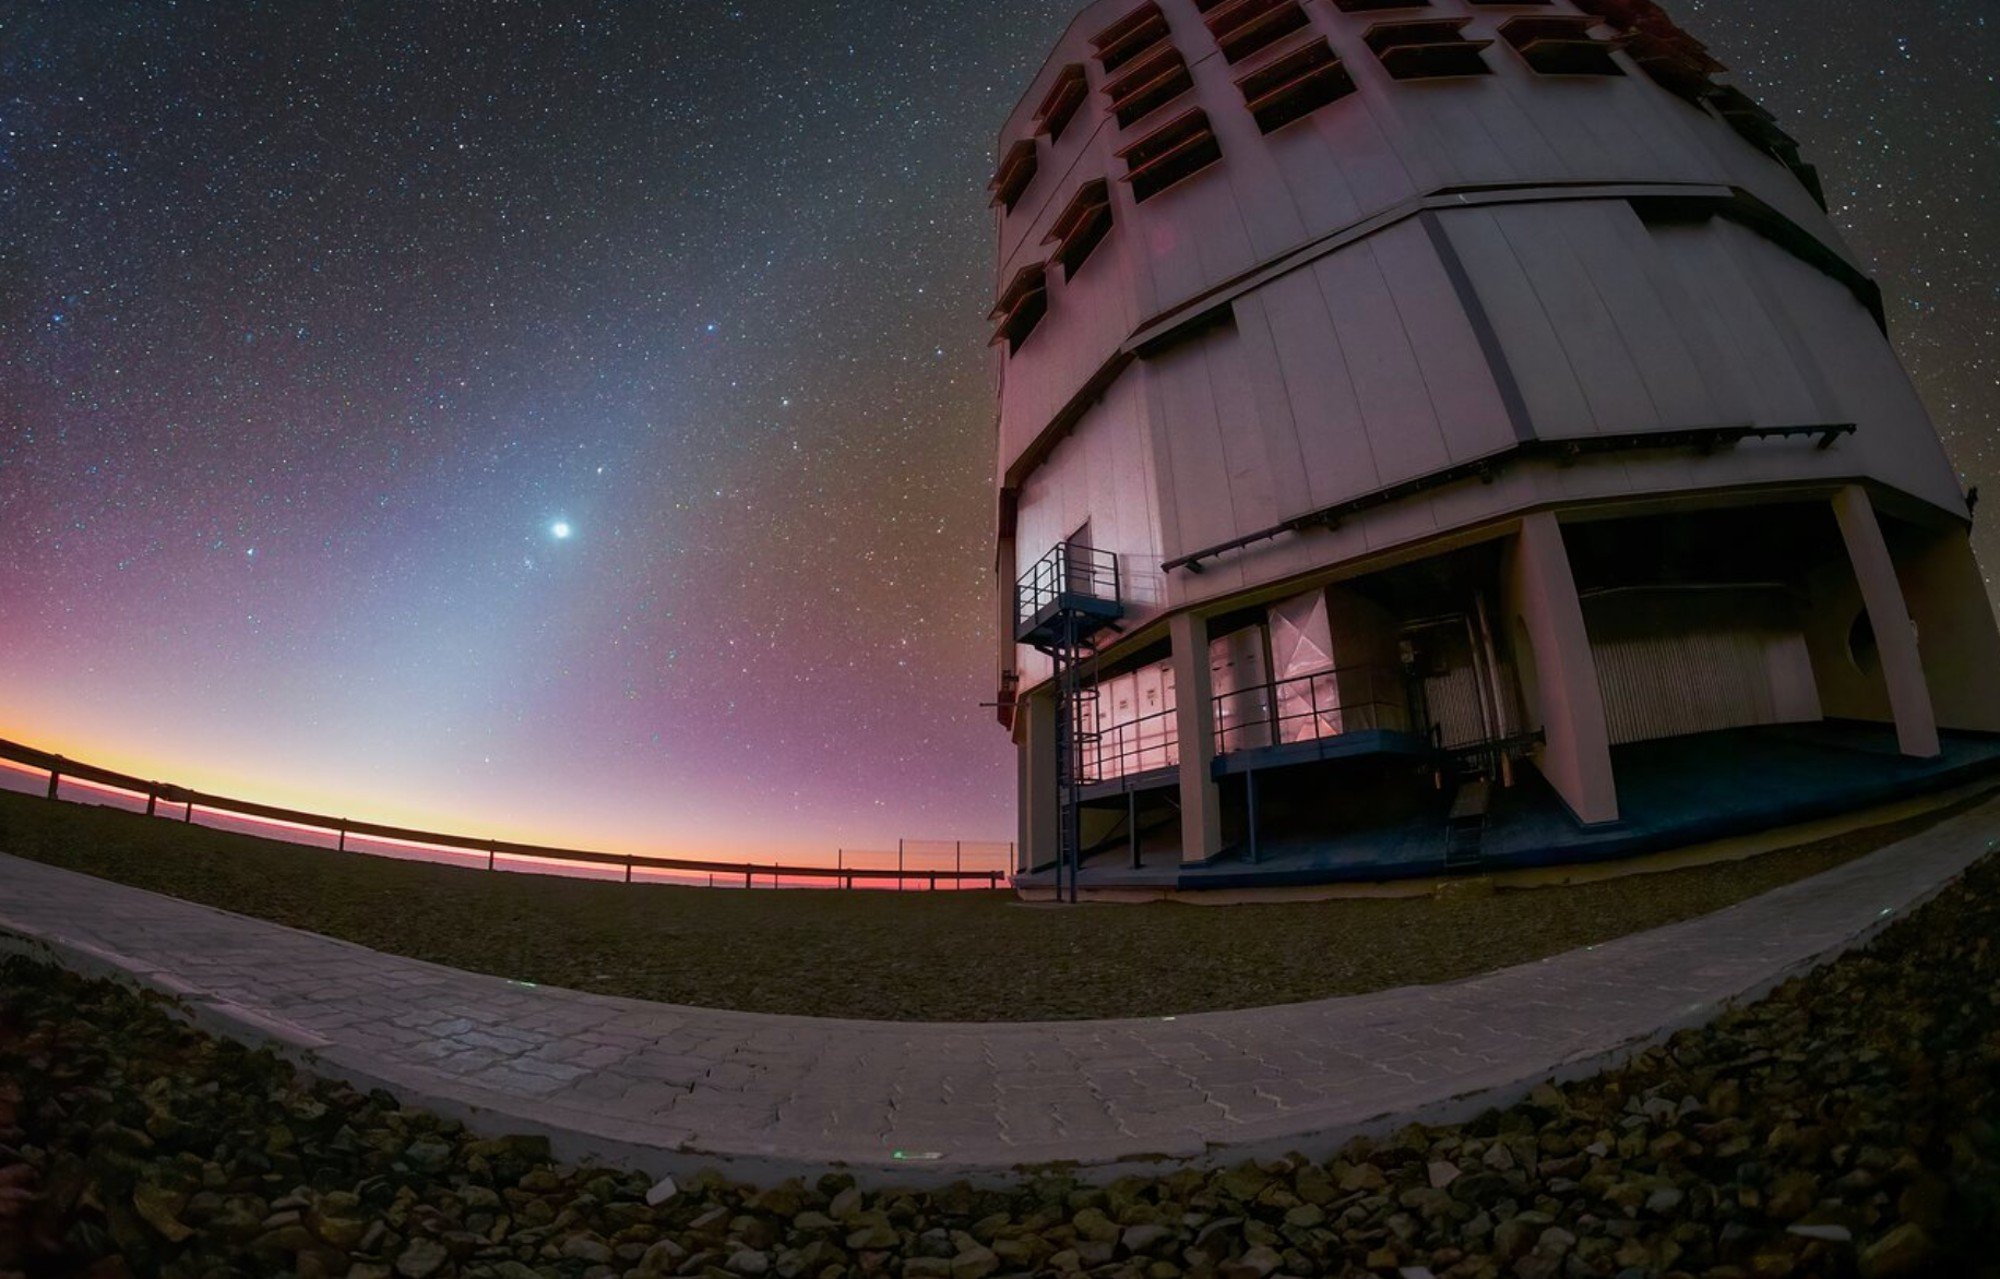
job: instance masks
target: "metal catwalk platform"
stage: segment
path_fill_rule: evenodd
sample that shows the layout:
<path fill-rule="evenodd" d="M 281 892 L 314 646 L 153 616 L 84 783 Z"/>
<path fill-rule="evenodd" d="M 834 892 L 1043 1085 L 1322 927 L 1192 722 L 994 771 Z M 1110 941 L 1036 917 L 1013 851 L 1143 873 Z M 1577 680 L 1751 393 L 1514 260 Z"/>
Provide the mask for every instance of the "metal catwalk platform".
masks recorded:
<path fill-rule="evenodd" d="M 1521 770 L 1521 785 L 1493 793 L 1477 870 L 1486 872 L 1616 860 L 1796 825 L 1940 791 L 1987 777 L 2000 781 L 2000 736 L 1946 731 L 1941 758 L 1917 761 L 1900 755 L 1892 726 L 1826 722 L 1720 731 L 1614 748 L 1622 820 L 1592 828 L 1580 825 L 1530 767 Z M 1452 796 L 1442 792 L 1428 810 L 1407 819 L 1310 840 L 1265 833 L 1253 865 L 1242 842 L 1208 863 L 1184 866 L 1155 853 L 1136 869 L 1122 847 L 1101 852 L 1087 860 L 1080 876 L 1081 888 L 1229 889 L 1291 887 L 1429 877 L 1446 874 Z M 1050 877 L 1042 872 L 1015 880 L 1021 887 L 1041 887 Z"/>

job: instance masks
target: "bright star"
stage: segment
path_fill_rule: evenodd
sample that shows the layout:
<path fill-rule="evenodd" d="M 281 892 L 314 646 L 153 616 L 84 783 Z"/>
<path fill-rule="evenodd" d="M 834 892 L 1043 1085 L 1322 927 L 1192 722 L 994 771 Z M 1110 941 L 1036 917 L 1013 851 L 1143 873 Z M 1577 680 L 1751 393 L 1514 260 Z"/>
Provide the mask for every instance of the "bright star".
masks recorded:
<path fill-rule="evenodd" d="M 572 536 L 573 530 L 571 525 L 565 520 L 557 520 L 550 527 L 549 532 L 557 540 L 567 540 Z"/>

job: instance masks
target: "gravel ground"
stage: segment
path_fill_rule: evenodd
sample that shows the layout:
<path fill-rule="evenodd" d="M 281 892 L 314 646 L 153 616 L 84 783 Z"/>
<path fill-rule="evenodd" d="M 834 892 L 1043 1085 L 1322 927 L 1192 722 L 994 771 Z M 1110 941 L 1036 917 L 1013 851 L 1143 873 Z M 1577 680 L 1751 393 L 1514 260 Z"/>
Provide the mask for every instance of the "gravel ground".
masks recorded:
<path fill-rule="evenodd" d="M 1991 860 L 1872 946 L 1606 1074 L 1565 1087 L 1540 1086 L 1524 1104 L 1462 1126 L 1417 1128 L 1318 1155 L 1083 1188 L 1056 1172 L 1027 1173 L 1013 1190 L 861 1194 L 839 1173 L 757 1190 L 703 1175 L 650 1203 L 647 1177 L 551 1164 L 537 1139 L 482 1140 L 393 1099 L 303 1078 L 275 1057 L 211 1039 L 169 1018 L 162 1000 L 15 959 L 0 967 L 0 1273 L 33 1276 L 344 1276 L 348 1279 L 633 1279 L 672 1274 L 732 1279 L 976 1279 L 1021 1274 L 1217 1279 L 1366 1274 L 1469 1279 L 1997 1276 L 2000 1211 L 2000 861 Z"/>
<path fill-rule="evenodd" d="M 449 966 L 548 985 L 675 1003 L 777 1013 L 898 1020 L 1034 1020 L 1165 1015 L 1293 1002 L 1466 977 L 1711 912 L 1855 858 L 1944 818 L 1939 814 L 1742 862 L 1564 888 L 1391 901 L 1359 900 L 1213 908 L 1166 904 L 1072 908 L 1022 905 L 1006 893 L 773 892 L 628 885 L 469 870 L 304 848 L 116 812 L 0 794 L 0 851 Z"/>

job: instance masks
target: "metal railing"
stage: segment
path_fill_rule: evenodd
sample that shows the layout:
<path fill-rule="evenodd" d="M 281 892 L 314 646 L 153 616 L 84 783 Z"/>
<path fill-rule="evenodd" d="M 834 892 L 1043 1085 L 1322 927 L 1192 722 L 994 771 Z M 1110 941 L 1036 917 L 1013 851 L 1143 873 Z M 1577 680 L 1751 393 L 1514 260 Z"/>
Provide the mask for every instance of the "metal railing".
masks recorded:
<path fill-rule="evenodd" d="M 1421 715 L 1407 673 L 1393 666 L 1359 666 L 1326 671 L 1248 686 L 1213 696 L 1216 754 L 1329 739 L 1352 733 L 1379 730 L 1424 734 Z M 1096 725 L 1096 745 L 1085 760 L 1086 783 L 1099 784 L 1175 766 L 1179 757 L 1177 710 L 1169 709 L 1130 720 Z"/>
<path fill-rule="evenodd" d="M 1098 726 L 1096 748 L 1087 753 L 1084 772 L 1086 784 L 1100 784 L 1175 766 L 1179 759 L 1177 710 L 1169 709 L 1125 722 Z"/>
<path fill-rule="evenodd" d="M 1114 604 L 1121 600 L 1119 558 L 1112 552 L 1066 542 L 1060 543 L 1027 570 L 1016 583 L 1016 627 L 1027 627 L 1066 598 Z"/>
<path fill-rule="evenodd" d="M 350 838 L 484 858 L 486 870 L 520 869 L 537 863 L 621 871 L 625 883 L 635 882 L 635 875 L 666 875 L 722 887 L 799 886 L 851 889 L 871 885 L 998 888 L 1011 876 L 1007 869 L 965 870 L 962 863 L 968 848 L 979 854 L 1005 848 L 1008 867 L 1013 865 L 1013 846 L 959 841 L 899 842 L 895 865 L 848 864 L 871 856 L 841 849 L 833 866 L 668 858 L 569 849 L 421 830 L 312 813 L 206 793 L 79 762 L 10 741 L 0 740 L 0 760 L 47 774 L 46 798 L 60 800 L 65 779 L 145 799 L 145 815 L 159 817 L 161 805 L 180 810 L 180 820 L 191 824 L 198 812 L 334 836 L 334 850 L 348 852 Z M 910 868 L 910 852 L 951 849 L 956 863 L 951 870 Z"/>
<path fill-rule="evenodd" d="M 1231 691 L 1216 698 L 1217 750 L 1221 755 L 1236 750 L 1318 741 L 1353 733 L 1378 730 L 1409 732 L 1419 718 L 1412 704 L 1409 678 L 1400 668 L 1380 665 L 1339 668 Z"/>

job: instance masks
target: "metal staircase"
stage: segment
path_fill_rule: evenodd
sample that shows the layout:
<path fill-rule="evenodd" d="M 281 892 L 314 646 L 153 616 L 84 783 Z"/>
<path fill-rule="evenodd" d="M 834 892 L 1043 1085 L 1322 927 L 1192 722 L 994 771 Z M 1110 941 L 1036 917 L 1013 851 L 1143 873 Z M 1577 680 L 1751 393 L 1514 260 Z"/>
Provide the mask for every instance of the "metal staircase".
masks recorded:
<path fill-rule="evenodd" d="M 1447 871 L 1471 869 L 1479 865 L 1483 856 L 1483 844 L 1491 793 L 1491 781 L 1482 775 L 1464 780 L 1456 794 L 1446 823 L 1445 863 Z"/>
<path fill-rule="evenodd" d="M 1089 670 L 1101 635 L 1115 628 L 1123 612 L 1116 555 L 1066 541 L 1057 545 L 1017 583 L 1016 638 L 1051 658 L 1056 696 L 1056 774 L 1058 817 L 1056 876 L 1057 898 L 1070 900 L 1077 900 L 1077 881 L 1082 862 L 1081 789 L 1091 782 L 1098 741 L 1098 692 Z"/>

